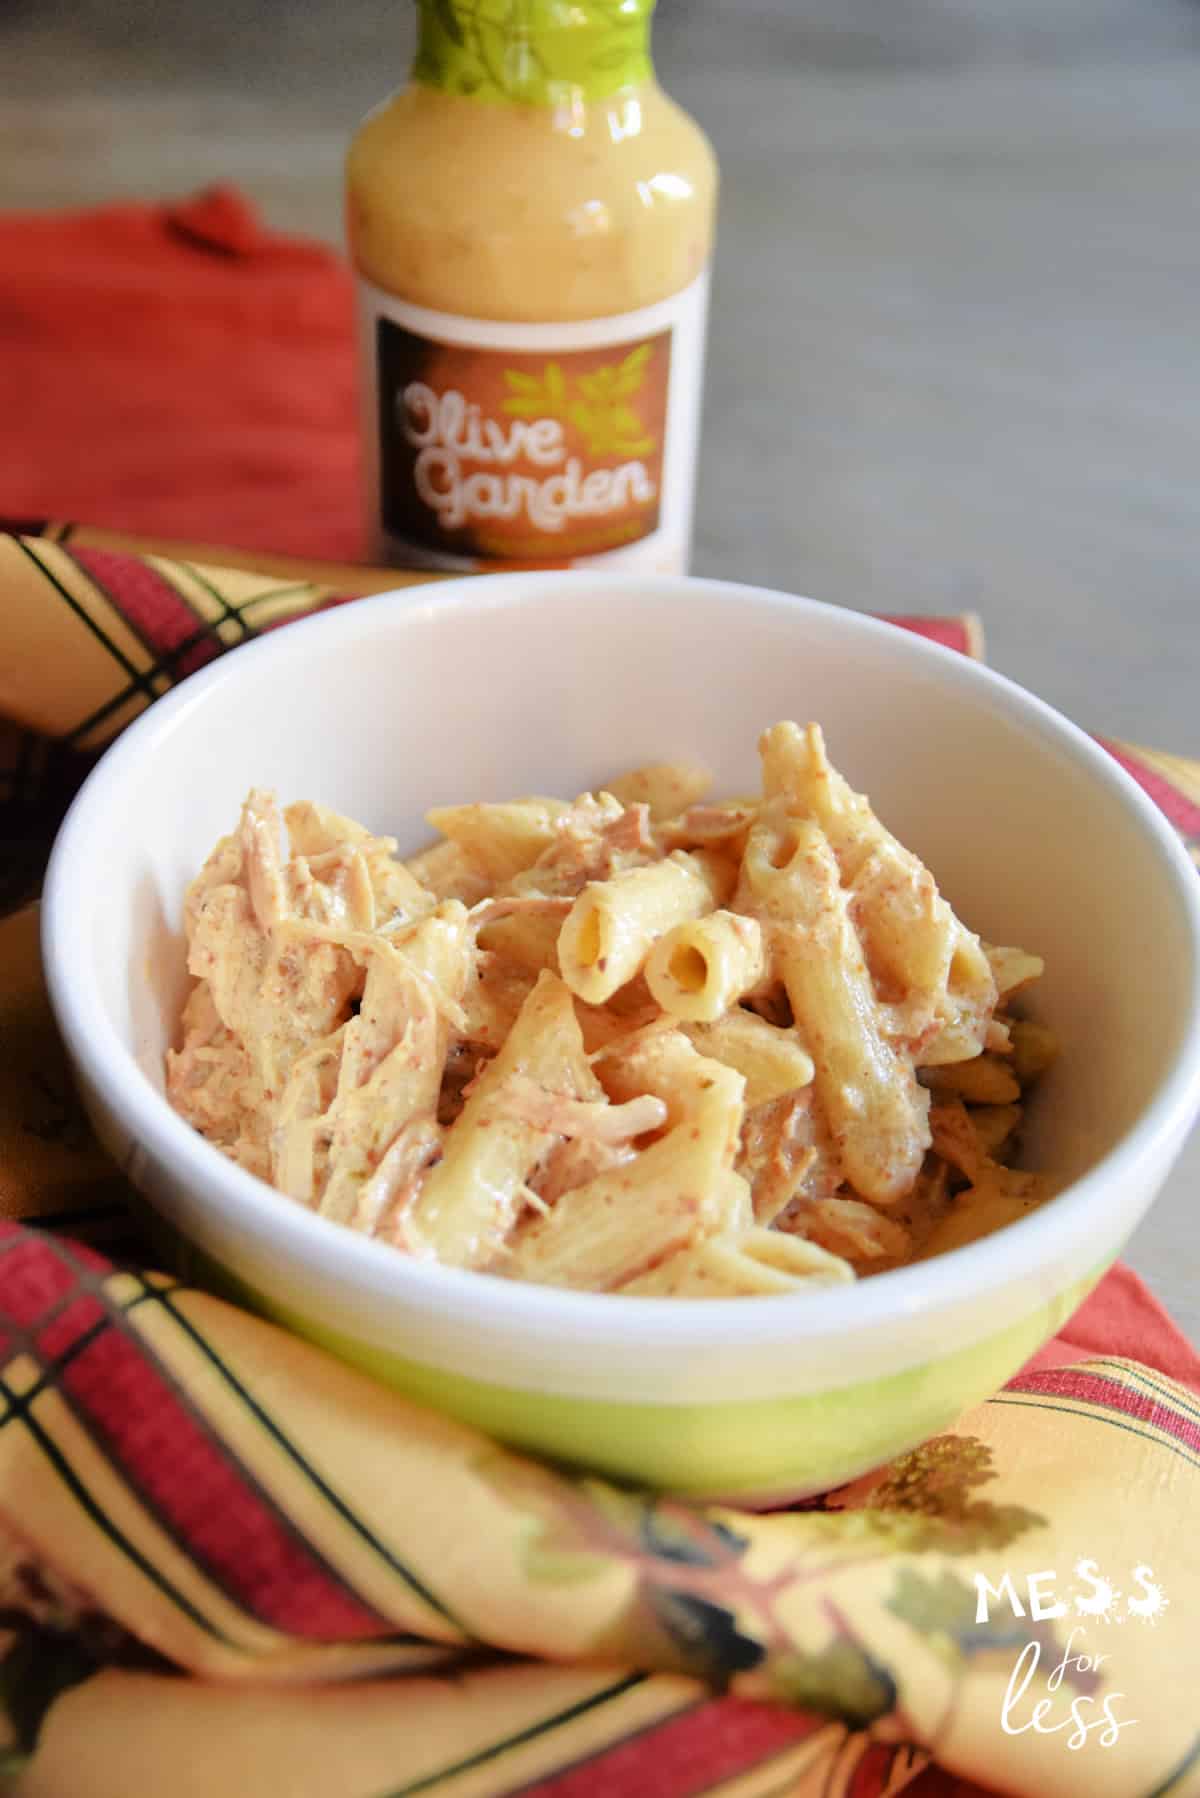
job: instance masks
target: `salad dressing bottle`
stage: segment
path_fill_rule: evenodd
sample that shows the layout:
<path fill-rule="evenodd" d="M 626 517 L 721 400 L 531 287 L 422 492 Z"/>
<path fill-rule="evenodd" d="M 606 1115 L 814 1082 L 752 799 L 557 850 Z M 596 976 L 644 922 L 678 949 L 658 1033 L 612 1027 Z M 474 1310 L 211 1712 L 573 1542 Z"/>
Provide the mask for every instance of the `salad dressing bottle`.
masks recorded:
<path fill-rule="evenodd" d="M 348 235 L 359 288 L 367 480 L 373 553 L 388 561 L 459 570 L 592 565 L 680 572 L 687 564 L 699 426 L 707 288 L 716 186 L 715 158 L 700 128 L 657 86 L 650 59 L 651 0 L 419 0 L 419 41 L 410 83 L 367 118 L 351 143 L 347 172 Z"/>

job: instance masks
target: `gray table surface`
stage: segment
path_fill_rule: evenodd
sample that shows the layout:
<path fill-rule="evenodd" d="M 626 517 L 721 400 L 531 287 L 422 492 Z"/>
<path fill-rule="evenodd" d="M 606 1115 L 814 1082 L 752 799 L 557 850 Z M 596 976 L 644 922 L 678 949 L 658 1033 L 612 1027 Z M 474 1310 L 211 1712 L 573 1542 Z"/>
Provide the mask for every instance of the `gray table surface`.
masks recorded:
<path fill-rule="evenodd" d="M 656 39 L 662 77 L 708 128 L 721 156 L 724 183 L 694 567 L 872 610 L 978 610 L 995 664 L 1091 729 L 1200 757 L 1200 6 L 1186 0 L 877 0 L 661 0 Z M 13 0 L 0 11 L 0 205 L 59 206 L 186 191 L 213 179 L 236 179 L 279 226 L 340 238 L 340 160 L 352 123 L 403 74 L 411 38 L 410 8 L 395 0 L 264 0 L 252 8 L 204 8 L 149 0 Z M 1200 1338 L 1200 1136 L 1196 1136 L 1129 1255 L 1193 1337 Z"/>

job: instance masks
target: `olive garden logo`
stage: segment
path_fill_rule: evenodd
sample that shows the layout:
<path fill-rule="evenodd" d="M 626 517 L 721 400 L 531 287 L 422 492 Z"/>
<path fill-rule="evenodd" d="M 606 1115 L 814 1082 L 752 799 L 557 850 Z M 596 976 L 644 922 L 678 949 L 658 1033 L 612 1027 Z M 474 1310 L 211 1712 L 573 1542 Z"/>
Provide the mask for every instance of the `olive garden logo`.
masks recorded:
<path fill-rule="evenodd" d="M 547 362 L 540 376 L 505 368 L 506 396 L 501 406 L 512 422 L 499 423 L 454 387 L 437 394 L 426 382 L 411 382 L 403 392 L 405 439 L 417 451 L 413 478 L 419 495 L 448 530 L 476 520 L 526 518 L 538 531 L 561 532 L 571 518 L 603 516 L 655 499 L 657 489 L 642 458 L 656 447 L 656 439 L 645 431 L 631 400 L 641 382 L 650 347 L 647 343 L 617 365 L 604 366 L 569 381 L 558 362 Z M 568 453 L 567 426 L 577 429 L 591 458 L 622 456 L 619 466 L 585 469 L 582 457 Z M 510 464 L 523 459 L 551 472 L 544 478 L 511 470 Z"/>
<path fill-rule="evenodd" d="M 635 343 L 539 356 L 432 343 L 381 320 L 381 387 L 388 410 L 381 420 L 385 501 L 389 527 L 400 536 L 460 553 L 564 559 L 632 541 L 656 528 L 660 510 L 671 335 L 668 331 Z"/>

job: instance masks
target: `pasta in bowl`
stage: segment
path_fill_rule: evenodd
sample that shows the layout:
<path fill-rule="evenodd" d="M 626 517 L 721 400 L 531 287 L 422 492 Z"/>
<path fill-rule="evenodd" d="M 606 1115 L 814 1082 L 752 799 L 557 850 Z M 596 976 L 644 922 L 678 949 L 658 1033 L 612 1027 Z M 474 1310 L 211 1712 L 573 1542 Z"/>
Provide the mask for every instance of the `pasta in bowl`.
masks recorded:
<path fill-rule="evenodd" d="M 791 596 L 723 582 L 573 571 L 472 578 L 365 600 L 263 637 L 195 674 L 126 729 L 89 778 L 61 832 L 46 883 L 42 930 L 50 995 L 97 1130 L 161 1222 L 171 1263 L 428 1405 L 536 1452 L 684 1494 L 769 1502 L 835 1485 L 933 1435 L 1004 1382 L 1061 1324 L 1128 1237 L 1164 1180 L 1200 1100 L 1200 919 L 1195 872 L 1163 819 L 1102 750 L 1042 704 L 990 671 L 877 621 Z M 373 1168 L 356 1166 L 355 1094 L 373 1050 L 356 1028 L 375 1002 L 341 937 L 359 928 L 379 969 L 449 906 L 474 916 L 456 927 L 507 1031 L 542 974 L 566 984 L 556 947 L 580 891 L 536 891 L 556 905 L 508 907 L 575 795 L 609 786 L 638 852 L 637 806 L 646 806 L 651 861 L 723 854 L 720 837 L 671 838 L 672 819 L 704 824 L 707 794 L 613 777 L 673 755 L 713 767 L 717 792 L 743 796 L 756 817 L 771 808 L 755 743 L 766 722 L 822 718 L 836 762 L 936 880 L 968 936 L 1033 949 L 1046 965 L 1031 1002 L 1062 1048 L 1020 1121 L 1021 1163 L 1049 1172 L 1057 1191 L 1029 1208 L 1010 1170 L 1003 1136 L 1044 1045 L 1017 1024 L 1034 961 L 987 955 L 1012 1047 L 993 1034 L 978 1056 L 917 1064 L 915 1105 L 970 1123 L 970 1137 L 942 1137 L 951 1211 L 973 1232 L 1021 1212 L 1009 1226 L 932 1255 L 907 1217 L 908 1202 L 830 1190 L 890 1247 L 765 1228 L 785 1254 L 822 1252 L 864 1277 L 809 1278 L 780 1292 L 705 1298 L 575 1288 L 447 1262 L 386 1240 L 409 1214 L 399 1183 L 378 1209 L 377 1239 L 324 1215 L 330 1142 L 293 1134 L 286 1183 L 313 1169 L 311 1203 L 268 1185 L 275 1121 L 246 1129 L 246 1166 L 223 1152 L 241 1133 L 208 1121 L 209 1141 L 169 1103 L 165 1058 L 202 1019 L 184 928 L 188 890 L 220 834 L 235 829 L 226 867 L 203 876 L 251 952 L 226 964 L 243 1004 L 262 979 L 250 908 L 259 903 L 279 943 L 296 938 L 308 1049 L 343 1031 L 297 1109 L 316 1125 L 343 1086 L 339 1203 L 351 1219 Z M 532 1155 L 523 1181 L 551 1208 L 587 1192 L 562 1165 L 608 1151 L 596 1125 L 617 1113 L 617 1148 L 658 1163 L 682 1094 L 657 1070 L 668 1123 L 649 1126 L 648 1079 L 620 1089 L 602 1031 L 631 1035 L 650 1003 L 743 1100 L 732 1175 L 771 1208 L 774 1080 L 817 1112 L 819 1045 L 752 970 L 777 949 L 766 904 L 737 905 L 745 845 L 731 837 L 737 868 L 690 919 L 668 913 L 641 970 L 609 998 L 570 997 L 600 1098 L 518 1068 L 505 1124 L 561 1151 L 558 1197 Z M 435 1149 L 425 1160 L 416 1130 L 402 1148 L 422 1191 L 473 1096 L 464 1090 L 507 1038 L 452 1055 L 472 988 L 451 1006 L 421 1007 L 413 1039 L 447 1031 Z M 887 936 L 847 900 L 884 1034 L 909 1062 Z M 814 804 L 805 811 L 838 863 L 839 889 L 885 909 L 882 863 L 854 869 Z M 237 821 L 251 779 L 287 798 L 324 799 L 361 832 L 314 808 L 291 813 L 288 851 L 266 804 Z M 704 1031 L 762 1038 L 755 1019 L 792 1033 L 775 1063 L 741 1066 Z M 412 865 L 369 847 L 387 832 L 417 851 L 431 807 L 444 845 Z M 239 861 L 243 832 L 264 844 L 252 898 Z M 492 859 L 469 885 L 442 885 L 467 865 L 463 838 Z M 578 960 L 597 971 L 609 922 L 596 916 Z M 522 1193 L 505 1246 L 543 1221 Z M 799 1210 L 824 1197 L 790 1154 Z M 947 994 L 965 1000 L 972 969 L 952 953 Z M 695 1191 L 705 1222 L 730 1198 Z M 510 794 L 562 794 L 512 811 Z M 229 1061 L 220 1036 L 191 1049 Z M 396 1059 L 398 1083 L 425 1078 Z"/>
<path fill-rule="evenodd" d="M 796 1292 L 852 1280 L 963 1244 L 1022 1216 L 1049 1193 L 1047 1178 L 1006 1167 L 1027 1090 L 1054 1054 L 1049 1032 L 1012 1012 L 1013 998 L 1043 971 L 1037 956 L 983 945 L 943 899 L 931 874 L 830 764 L 820 726 L 779 723 L 760 738 L 761 792 L 714 804 L 706 771 L 684 764 L 640 768 L 570 802 L 538 797 L 436 808 L 428 816 L 442 840 L 405 862 L 395 842 L 308 800 L 279 811 L 273 795 L 256 789 L 189 889 L 185 908 L 191 976 L 181 1049 L 169 1052 L 167 1090 L 174 1107 L 223 1152 L 297 1202 L 420 1259 L 546 1284 L 633 1296 L 708 1298 Z"/>

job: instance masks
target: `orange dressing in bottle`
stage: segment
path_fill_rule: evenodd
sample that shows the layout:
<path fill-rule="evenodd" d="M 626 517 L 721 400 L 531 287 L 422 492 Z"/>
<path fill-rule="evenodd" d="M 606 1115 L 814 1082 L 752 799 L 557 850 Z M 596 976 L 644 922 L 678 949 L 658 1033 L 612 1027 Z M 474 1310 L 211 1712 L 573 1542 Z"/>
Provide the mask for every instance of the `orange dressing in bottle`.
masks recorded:
<path fill-rule="evenodd" d="M 359 280 L 366 458 L 372 550 L 384 560 L 450 569 L 594 565 L 679 572 L 687 565 L 699 427 L 707 289 L 716 189 L 716 162 L 703 132 L 657 85 L 649 56 L 651 0 L 419 0 L 420 37 L 410 83 L 366 119 L 351 144 L 347 173 L 348 240 Z"/>

